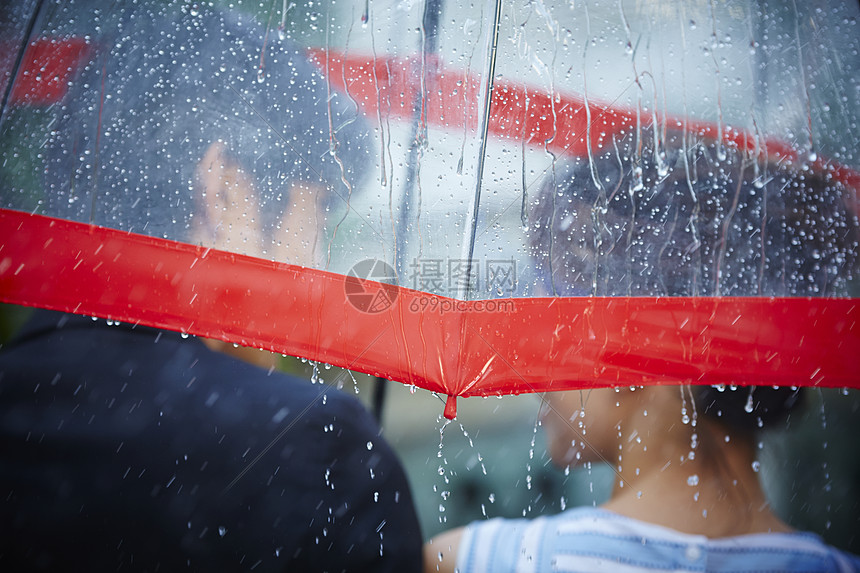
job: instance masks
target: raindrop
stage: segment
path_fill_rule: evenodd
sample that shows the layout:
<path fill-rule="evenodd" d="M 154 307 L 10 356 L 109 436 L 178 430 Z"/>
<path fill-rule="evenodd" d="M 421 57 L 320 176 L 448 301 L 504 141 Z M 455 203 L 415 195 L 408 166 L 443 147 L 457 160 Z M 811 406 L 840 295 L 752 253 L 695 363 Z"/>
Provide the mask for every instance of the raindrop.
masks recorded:
<path fill-rule="evenodd" d="M 687 479 L 687 485 L 690 486 L 695 486 L 699 484 L 699 476 L 696 474 L 692 474 L 694 475 L 690 475 Z"/>
<path fill-rule="evenodd" d="M 669 168 L 668 164 L 666 160 L 667 156 L 665 151 L 661 149 L 658 153 L 655 154 L 657 167 L 657 173 L 659 178 L 665 178 L 669 172 Z"/>
<path fill-rule="evenodd" d="M 223 526 L 219 526 L 218 531 L 220 537 L 224 537 L 226 533 L 227 529 Z"/>
<path fill-rule="evenodd" d="M 277 33 L 279 41 L 283 42 L 286 38 L 285 28 L 284 24 L 280 24 L 277 29 Z"/>
<path fill-rule="evenodd" d="M 265 80 L 265 74 L 264 70 L 261 66 L 259 69 L 258 67 L 257 78 L 257 82 L 262 84 Z"/>
<path fill-rule="evenodd" d="M 633 192 L 641 191 L 644 188 L 643 173 L 641 166 L 637 165 L 633 168 L 633 180 L 632 185 L 630 191 Z"/>
<path fill-rule="evenodd" d="M 754 472 L 758 473 L 760 470 L 761 466 L 760 461 L 757 460 L 753 461 L 751 466 Z"/>
<path fill-rule="evenodd" d="M 747 401 L 744 407 L 745 412 L 750 413 L 752 413 L 754 409 L 753 398 L 753 393 L 751 389 L 749 396 L 748 394 L 748 396 Z"/>
<path fill-rule="evenodd" d="M 372 450 L 373 446 L 373 445 L 372 441 L 368 441 L 366 445 L 368 451 Z"/>
<path fill-rule="evenodd" d="M 357 381 L 355 377 L 352 372 L 353 371 L 347 370 L 346 370 L 352 381 L 355 394 L 359 394 L 360 392 L 359 386 Z M 340 390 L 340 385 L 339 388 Z"/>

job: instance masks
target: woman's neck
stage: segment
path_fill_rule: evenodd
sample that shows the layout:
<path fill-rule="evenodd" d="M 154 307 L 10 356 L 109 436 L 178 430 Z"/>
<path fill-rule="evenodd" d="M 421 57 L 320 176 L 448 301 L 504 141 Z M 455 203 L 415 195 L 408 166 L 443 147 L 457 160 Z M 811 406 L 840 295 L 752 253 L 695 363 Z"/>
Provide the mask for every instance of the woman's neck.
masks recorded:
<path fill-rule="evenodd" d="M 760 485 L 754 468 L 755 452 L 749 441 L 731 437 L 726 441 L 727 433 L 721 426 L 700 416 L 696 427 L 672 421 L 677 416 L 652 416 L 650 420 L 637 420 L 627 432 L 621 427 L 619 439 L 620 460 L 612 460 L 617 472 L 612 497 L 603 507 L 617 513 L 684 532 L 712 537 L 725 537 L 752 533 L 787 532 L 792 530 L 772 512 Z M 670 423 L 658 428 L 659 420 L 669 419 Z"/>

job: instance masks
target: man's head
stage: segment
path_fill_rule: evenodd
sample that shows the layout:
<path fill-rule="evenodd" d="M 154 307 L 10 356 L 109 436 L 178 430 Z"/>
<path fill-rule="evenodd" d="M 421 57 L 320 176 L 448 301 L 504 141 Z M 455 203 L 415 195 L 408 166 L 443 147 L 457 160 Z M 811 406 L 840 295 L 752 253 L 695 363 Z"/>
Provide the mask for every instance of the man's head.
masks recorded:
<path fill-rule="evenodd" d="M 320 194 L 323 208 L 344 208 L 349 189 L 344 180 L 355 186 L 365 170 L 369 136 L 353 102 L 345 95 L 329 90 L 325 79 L 299 47 L 261 25 L 248 15 L 185 3 L 139 2 L 124 8 L 94 10 L 100 35 L 93 37 L 92 57 L 72 84 L 50 144 L 47 168 L 47 214 L 173 239 L 194 240 L 197 219 L 207 216 L 200 206 L 202 161 L 216 148 L 222 163 L 239 170 L 255 194 L 259 212 L 252 214 L 263 233 L 271 234 L 294 201 L 293 191 L 298 186 Z"/>

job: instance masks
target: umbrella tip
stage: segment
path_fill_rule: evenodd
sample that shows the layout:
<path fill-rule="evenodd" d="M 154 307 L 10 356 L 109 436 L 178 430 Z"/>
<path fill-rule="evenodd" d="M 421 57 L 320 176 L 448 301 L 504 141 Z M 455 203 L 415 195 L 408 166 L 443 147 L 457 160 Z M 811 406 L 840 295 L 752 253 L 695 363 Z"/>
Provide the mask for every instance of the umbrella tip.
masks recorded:
<path fill-rule="evenodd" d="M 456 418 L 457 405 L 457 400 L 456 396 L 452 395 L 448 395 L 445 406 L 443 414 L 446 419 L 452 420 Z"/>

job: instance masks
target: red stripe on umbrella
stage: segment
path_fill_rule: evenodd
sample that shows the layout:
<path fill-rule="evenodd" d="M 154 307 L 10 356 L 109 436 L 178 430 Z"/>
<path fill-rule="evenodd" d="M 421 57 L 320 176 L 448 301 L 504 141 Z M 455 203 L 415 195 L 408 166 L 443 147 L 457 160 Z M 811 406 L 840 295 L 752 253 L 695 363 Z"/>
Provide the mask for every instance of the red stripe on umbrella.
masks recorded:
<path fill-rule="evenodd" d="M 69 82 L 80 65 L 89 57 L 90 47 L 87 41 L 81 38 L 70 38 L 64 39 L 52 38 L 35 40 L 28 45 L 21 63 L 21 69 L 15 78 L 9 101 L 12 105 L 22 105 L 45 106 L 61 101 L 68 89 Z M 7 43 L 3 48 L 10 51 L 15 48 Z"/>
<path fill-rule="evenodd" d="M 493 136 L 520 140 L 524 138 L 529 145 L 547 147 L 550 151 L 576 156 L 586 155 L 586 135 L 589 131 L 584 99 L 579 95 L 561 92 L 551 94 L 524 84 L 501 79 L 496 82 L 491 104 L 492 114 L 488 130 Z M 385 115 L 406 120 L 412 118 L 413 110 L 414 79 L 421 64 L 418 58 L 373 57 L 362 54 L 351 55 L 334 50 L 314 49 L 308 53 L 337 89 L 349 93 L 367 117 L 376 117 L 378 111 Z M 38 39 L 29 44 L 11 92 L 10 104 L 45 106 L 61 101 L 76 70 L 87 61 L 92 47 L 85 39 L 72 37 Z M 480 116 L 479 101 L 481 78 L 461 70 L 447 69 L 435 58 L 424 64 L 430 69 L 427 88 L 427 116 L 422 121 L 441 128 L 477 130 Z M 592 120 L 591 143 L 595 150 L 635 125 L 635 112 L 616 105 L 592 101 L 589 105 Z M 722 131 L 715 124 L 667 116 L 666 123 L 670 131 L 682 129 L 701 137 L 715 140 L 722 132 L 723 142 L 753 152 L 756 140 L 748 133 L 725 127 Z M 820 157 L 810 166 L 817 170 L 829 169 L 837 180 L 854 189 L 860 188 L 860 173 Z M 763 155 L 776 159 L 797 160 L 797 151 L 775 138 L 766 138 L 759 142 Z M 860 213 L 860 205 L 855 205 L 855 211 Z"/>
<path fill-rule="evenodd" d="M 389 307 L 371 313 L 359 309 L 349 300 L 350 277 L 86 224 L 0 209 L 0 301 L 97 316 L 216 338 L 316 360 L 380 376 L 453 396 L 495 395 L 614 386 L 691 383 L 790 386 L 827 386 L 860 388 L 856 358 L 860 353 L 860 301 L 855 299 L 722 297 L 605 297 L 541 298 L 462 301 L 366 280 L 366 287 L 393 293 Z M 456 416 L 456 403 L 450 399 L 444 413 Z"/>

